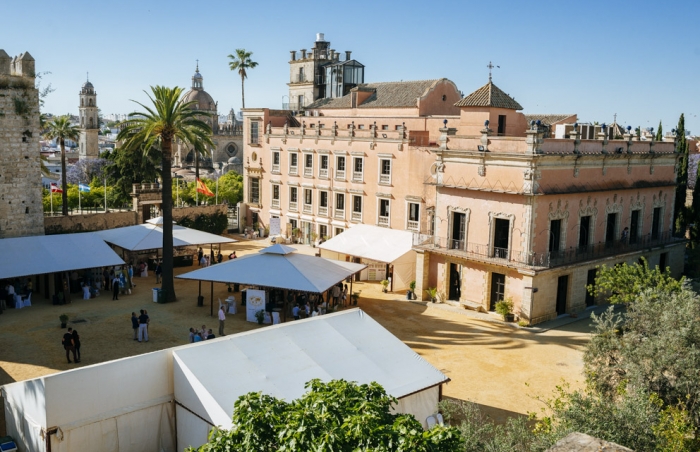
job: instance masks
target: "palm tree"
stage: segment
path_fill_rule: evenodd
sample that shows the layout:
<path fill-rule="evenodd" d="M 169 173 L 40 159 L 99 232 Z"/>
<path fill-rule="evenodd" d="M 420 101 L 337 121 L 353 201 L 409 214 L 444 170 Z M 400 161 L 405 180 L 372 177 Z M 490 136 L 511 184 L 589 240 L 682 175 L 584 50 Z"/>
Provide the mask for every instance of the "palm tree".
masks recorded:
<path fill-rule="evenodd" d="M 230 70 L 235 71 L 237 70 L 239 75 L 241 76 L 242 92 L 242 108 L 245 108 L 244 85 L 244 81 L 247 77 L 247 73 L 246 69 L 252 69 L 257 67 L 258 63 L 251 60 L 252 52 L 248 52 L 244 49 L 235 49 L 235 55 L 231 54 L 227 56 L 232 60 L 229 63 Z"/>
<path fill-rule="evenodd" d="M 136 101 L 145 111 L 131 113 L 124 127 L 118 135 L 117 140 L 124 140 L 123 148 L 127 150 L 143 149 L 145 153 L 155 148 L 161 150 L 161 161 L 163 229 L 163 278 L 162 289 L 165 302 L 175 301 L 173 265 L 172 188 L 172 147 L 175 140 L 179 140 L 184 143 L 200 146 L 206 145 L 213 146 L 211 139 L 212 128 L 200 117 L 211 115 L 206 112 L 196 111 L 192 107 L 196 102 L 184 102 L 181 98 L 183 90 L 179 87 L 172 88 L 157 86 L 151 88 L 152 94 L 147 94 L 153 106 L 146 106 Z"/>
<path fill-rule="evenodd" d="M 63 116 L 55 117 L 47 124 L 47 130 L 44 136 L 47 139 L 57 139 L 59 145 L 61 150 L 62 191 L 62 215 L 68 216 L 67 179 L 65 144 L 66 139 L 76 141 L 79 137 L 79 132 L 78 128 L 70 123 L 70 118 L 67 114 Z"/>

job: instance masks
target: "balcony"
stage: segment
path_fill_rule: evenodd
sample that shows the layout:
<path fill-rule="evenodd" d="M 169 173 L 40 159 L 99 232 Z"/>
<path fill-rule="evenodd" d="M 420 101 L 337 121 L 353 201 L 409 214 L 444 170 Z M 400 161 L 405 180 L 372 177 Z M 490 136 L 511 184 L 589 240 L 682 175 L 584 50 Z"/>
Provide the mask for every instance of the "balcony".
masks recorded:
<path fill-rule="evenodd" d="M 298 209 L 298 203 L 296 202 L 290 202 L 289 205 L 289 211 L 294 212 L 296 212 Z"/>
<path fill-rule="evenodd" d="M 351 221 L 356 222 L 361 222 L 362 220 L 362 212 L 352 212 Z"/>
<path fill-rule="evenodd" d="M 584 247 L 574 247 L 559 251 L 542 253 L 520 251 L 504 248 L 497 248 L 484 244 L 471 243 L 461 240 L 456 240 L 421 234 L 415 234 L 413 240 L 414 247 L 468 259 L 499 264 L 513 264 L 532 267 L 549 268 L 574 264 L 606 257 L 647 250 L 656 247 L 675 244 L 684 242 L 686 238 L 673 236 L 670 232 L 664 232 L 653 238 L 651 234 L 637 238 L 637 243 L 631 244 L 621 241 L 610 243 L 600 243 Z"/>
<path fill-rule="evenodd" d="M 319 178 L 327 179 L 328 177 L 328 169 L 323 169 L 323 168 L 319 170 Z"/>
<path fill-rule="evenodd" d="M 418 232 L 419 230 L 419 221 L 414 221 L 408 220 L 407 223 L 407 230 L 415 231 Z"/>
<path fill-rule="evenodd" d="M 377 225 L 383 227 L 389 227 L 389 217 L 387 216 L 379 216 Z"/>
<path fill-rule="evenodd" d="M 309 204 L 304 204 L 303 207 L 303 213 L 305 214 L 309 214 L 309 215 L 313 214 L 313 206 Z"/>
<path fill-rule="evenodd" d="M 385 185 L 390 185 L 391 183 L 391 175 L 389 174 L 381 174 L 379 179 L 379 183 Z"/>
<path fill-rule="evenodd" d="M 280 165 L 278 164 L 273 164 L 272 167 L 272 173 L 276 173 L 279 174 L 280 172 Z"/>
<path fill-rule="evenodd" d="M 324 207 L 320 206 L 318 209 L 318 215 L 323 217 L 327 217 L 328 215 L 328 207 Z"/>
<path fill-rule="evenodd" d="M 344 220 L 345 218 L 345 210 L 343 209 L 335 209 L 334 213 L 334 217 L 335 219 Z"/>
<path fill-rule="evenodd" d="M 304 170 L 304 177 L 313 177 L 313 168 L 309 167 L 305 167 Z"/>
<path fill-rule="evenodd" d="M 271 203 L 271 207 L 277 209 L 281 208 L 280 207 L 280 200 L 278 199 L 272 199 Z"/>
<path fill-rule="evenodd" d="M 352 177 L 352 181 L 355 182 L 363 182 L 363 172 L 353 172 Z"/>
<path fill-rule="evenodd" d="M 335 175 L 335 179 L 338 180 L 345 180 L 346 176 L 345 170 L 336 170 Z"/>
<path fill-rule="evenodd" d="M 297 176 L 298 174 L 298 167 L 296 166 L 291 166 L 289 169 L 289 175 Z"/>

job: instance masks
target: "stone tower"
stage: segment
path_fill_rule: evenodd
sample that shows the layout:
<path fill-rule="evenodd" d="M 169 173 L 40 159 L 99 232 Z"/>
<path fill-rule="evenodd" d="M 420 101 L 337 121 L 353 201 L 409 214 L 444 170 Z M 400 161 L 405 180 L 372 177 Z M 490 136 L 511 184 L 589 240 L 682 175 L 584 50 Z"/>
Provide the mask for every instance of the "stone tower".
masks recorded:
<path fill-rule="evenodd" d="M 99 128 L 98 111 L 96 100 L 96 93 L 92 84 L 88 80 L 83 85 L 80 92 L 80 127 L 79 150 L 79 158 L 82 160 L 88 158 L 99 158 L 98 137 Z"/>
<path fill-rule="evenodd" d="M 0 238 L 6 238 L 44 234 L 44 222 L 40 162 L 40 147 L 39 98 L 35 83 L 35 61 L 28 51 L 11 59 L 5 51 L 0 48 Z"/>

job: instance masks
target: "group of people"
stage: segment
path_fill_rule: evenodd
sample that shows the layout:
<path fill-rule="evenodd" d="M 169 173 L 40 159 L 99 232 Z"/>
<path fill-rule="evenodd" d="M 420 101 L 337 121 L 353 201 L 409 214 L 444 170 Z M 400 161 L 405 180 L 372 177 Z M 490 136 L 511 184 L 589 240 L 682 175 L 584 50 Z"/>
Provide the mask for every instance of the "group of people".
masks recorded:
<path fill-rule="evenodd" d="M 138 340 L 138 342 L 149 342 L 148 327 L 150 323 L 150 318 L 147 313 L 147 310 L 141 309 L 140 314 L 138 317 L 134 311 L 131 317 L 133 333 L 134 333 L 133 340 Z"/>
<path fill-rule="evenodd" d="M 201 329 L 189 328 L 189 342 L 192 343 L 200 342 L 206 340 L 213 339 L 216 337 L 213 333 L 212 329 L 207 329 L 205 325 L 202 325 Z"/>
<path fill-rule="evenodd" d="M 292 317 L 296 320 L 303 318 L 313 317 L 326 314 L 329 308 L 328 303 L 319 294 L 310 294 L 307 298 L 307 294 L 299 294 L 295 297 L 291 292 L 288 296 L 288 301 L 292 306 Z M 348 288 L 347 284 L 339 283 L 331 288 L 332 307 L 339 306 L 344 306 L 347 298 Z"/>
<path fill-rule="evenodd" d="M 215 256 L 213 253 L 209 254 L 205 254 L 200 246 L 197 253 L 197 260 L 200 267 L 207 267 L 215 263 L 220 263 L 223 261 L 223 257 L 220 248 Z M 229 259 L 231 258 L 229 255 Z"/>
<path fill-rule="evenodd" d="M 72 328 L 68 328 L 67 333 L 64 334 L 62 338 L 62 344 L 64 348 L 66 355 L 67 362 L 70 363 L 74 362 L 76 363 L 80 363 L 81 357 L 81 351 L 80 353 L 81 345 L 80 337 L 77 330 Z M 71 361 L 70 356 L 71 351 L 73 356 L 73 361 Z"/>
<path fill-rule="evenodd" d="M 0 313 L 9 307 L 11 308 L 15 307 L 15 295 L 19 295 L 30 296 L 33 290 L 32 280 L 29 278 L 23 279 L 15 278 L 12 280 L 6 280 L 4 284 L 0 284 Z"/>

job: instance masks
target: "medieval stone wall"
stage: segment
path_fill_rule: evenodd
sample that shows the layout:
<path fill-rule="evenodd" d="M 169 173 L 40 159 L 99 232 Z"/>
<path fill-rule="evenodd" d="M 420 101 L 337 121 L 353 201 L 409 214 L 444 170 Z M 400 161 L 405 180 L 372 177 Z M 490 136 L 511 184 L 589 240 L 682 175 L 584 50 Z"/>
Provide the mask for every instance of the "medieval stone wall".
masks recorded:
<path fill-rule="evenodd" d="M 39 101 L 38 92 L 34 85 L 34 60 L 27 52 L 11 60 L 4 51 L 0 49 L 0 238 L 39 235 L 44 235 L 44 222 L 40 165 L 40 148 Z"/>

